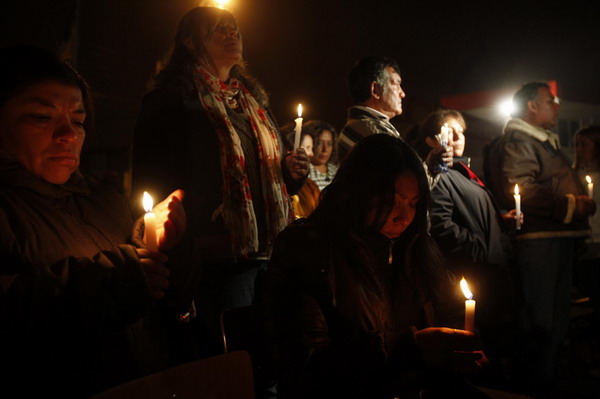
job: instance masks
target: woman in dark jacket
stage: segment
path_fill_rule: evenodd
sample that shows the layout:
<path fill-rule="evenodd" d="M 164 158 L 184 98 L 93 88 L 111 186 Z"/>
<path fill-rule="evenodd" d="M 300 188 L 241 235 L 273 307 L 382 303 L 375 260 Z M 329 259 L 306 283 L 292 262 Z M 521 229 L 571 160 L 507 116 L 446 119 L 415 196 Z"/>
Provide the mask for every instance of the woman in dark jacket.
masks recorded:
<path fill-rule="evenodd" d="M 454 387 L 469 388 L 453 379 L 447 371 L 474 367 L 479 354 L 468 352 L 479 349 L 471 332 L 433 326 L 460 326 L 461 302 L 457 300 L 458 288 L 444 269 L 440 255 L 427 232 L 428 185 L 421 162 L 413 150 L 399 139 L 385 135 L 374 135 L 364 139 L 354 148 L 338 171 L 332 183 L 324 189 L 319 206 L 309 218 L 297 221 L 279 235 L 269 266 L 269 313 L 277 342 L 280 371 L 277 389 L 281 398 L 390 398 L 394 396 L 411 397 L 423 392 L 434 393 L 432 386 L 438 383 L 447 397 Z"/>
<path fill-rule="evenodd" d="M 463 276 L 467 279 L 477 301 L 477 311 L 478 329 L 486 346 L 486 352 L 492 359 L 496 355 L 500 356 L 512 346 L 509 339 L 514 331 L 514 319 L 518 300 L 509 266 L 510 246 L 508 233 L 515 228 L 516 211 L 501 212 L 490 192 L 469 167 L 470 159 L 463 156 L 466 142 L 465 132 L 466 126 L 464 119 L 458 111 L 446 109 L 432 112 L 421 124 L 415 146 L 420 154 L 427 154 L 431 149 L 441 146 L 436 138 L 444 124 L 449 128 L 449 143 L 453 148 L 455 157 L 452 168 L 446 173 L 440 174 L 440 180 L 432 190 L 431 233 L 441 249 L 447 261 L 448 268 L 456 275 Z"/>
<path fill-rule="evenodd" d="M 133 222 L 127 200 L 116 192 L 81 174 L 78 168 L 80 151 L 92 118 L 86 83 L 71 67 L 41 49 L 23 46 L 0 50 L 0 328 L 2 390 L 5 395 L 19 397 L 82 397 L 140 376 L 147 369 L 135 349 L 151 350 L 137 345 L 136 338 L 144 337 L 141 317 L 152 303 L 152 298 L 162 298 L 167 287 L 168 269 L 164 266 L 165 256 L 145 249 L 138 236 L 137 245 L 132 242 Z M 186 219 L 181 204 L 182 193 L 178 192 L 154 208 L 158 230 L 158 250 L 170 249 L 183 233 Z"/>

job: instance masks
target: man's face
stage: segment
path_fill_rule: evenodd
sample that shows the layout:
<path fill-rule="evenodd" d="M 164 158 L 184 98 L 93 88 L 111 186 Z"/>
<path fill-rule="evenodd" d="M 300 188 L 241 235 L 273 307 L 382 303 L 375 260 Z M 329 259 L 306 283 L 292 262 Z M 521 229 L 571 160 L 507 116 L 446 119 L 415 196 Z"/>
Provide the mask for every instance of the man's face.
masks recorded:
<path fill-rule="evenodd" d="M 557 124 L 559 105 L 557 100 L 548 88 L 543 87 L 538 90 L 538 95 L 536 99 L 530 102 L 529 107 L 530 113 L 532 116 L 532 121 L 534 125 L 541 127 L 545 129 L 551 129 Z"/>
<path fill-rule="evenodd" d="M 382 89 L 376 91 L 379 96 L 377 103 L 377 110 L 391 118 L 402 113 L 402 99 L 406 96 L 401 86 L 401 79 L 399 75 L 392 67 L 388 66 L 386 69 L 387 76 L 388 78 Z"/>

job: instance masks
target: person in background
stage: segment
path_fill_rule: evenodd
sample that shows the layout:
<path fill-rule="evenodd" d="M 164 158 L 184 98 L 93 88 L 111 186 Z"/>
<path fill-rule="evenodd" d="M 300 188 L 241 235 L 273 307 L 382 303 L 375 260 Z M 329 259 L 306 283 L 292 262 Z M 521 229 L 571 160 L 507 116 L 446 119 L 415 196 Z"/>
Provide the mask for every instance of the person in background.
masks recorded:
<path fill-rule="evenodd" d="M 142 318 L 154 303 L 168 292 L 169 278 L 165 255 L 145 249 L 141 235 L 133 235 L 133 221 L 128 201 L 114 190 L 81 173 L 78 169 L 81 149 L 86 135 L 92 128 L 92 108 L 87 84 L 75 70 L 51 53 L 36 47 L 18 46 L 0 49 L 0 235 L 0 330 L 2 389 L 5 396 L 26 397 L 83 397 L 140 376 L 150 371 L 144 361 L 157 349 L 148 343 Z M 183 193 L 179 189 L 154 208 L 157 221 L 158 250 L 162 252 L 172 248 L 184 233 L 186 220 L 182 205 Z"/>
<path fill-rule="evenodd" d="M 309 167 L 309 178 L 318 185 L 319 190 L 323 190 L 332 180 L 338 170 L 336 148 L 337 136 L 336 131 L 333 126 L 326 122 L 318 120 L 311 120 L 303 125 L 303 129 L 312 132 L 311 136 L 316 137 L 315 144 L 313 147 L 314 155 L 311 159 Z"/>
<path fill-rule="evenodd" d="M 385 134 L 402 139 L 401 135 L 389 120 L 403 113 L 403 100 L 406 96 L 401 85 L 402 81 L 398 64 L 390 58 L 369 56 L 361 59 L 355 64 L 348 75 L 348 88 L 353 106 L 349 108 L 346 125 L 342 129 L 337 143 L 339 160 L 342 161 L 348 152 L 363 138 L 376 134 Z M 452 166 L 452 147 L 448 146 L 433 149 L 428 155 L 423 163 L 428 179 L 430 187 L 434 186 L 439 172 L 438 165 L 442 163 Z"/>
<path fill-rule="evenodd" d="M 464 300 L 458 297 L 458 285 L 444 268 L 439 250 L 427 232 L 428 223 L 429 187 L 421 161 L 409 146 L 398 138 L 383 134 L 370 136 L 360 141 L 342 163 L 332 183 L 323 190 L 321 201 L 309 218 L 296 221 L 278 236 L 268 270 L 268 289 L 265 298 L 273 334 L 277 344 L 279 364 L 278 398 L 338 398 L 445 397 L 479 397 L 478 392 L 456 373 L 477 370 L 480 345 L 473 333 L 446 327 L 462 327 Z"/>
<path fill-rule="evenodd" d="M 298 193 L 291 196 L 296 218 L 308 217 L 316 207 L 319 199 L 320 190 L 316 183 L 310 177 L 310 171 L 309 176 Z M 302 128 L 301 132 L 300 145 L 306 152 L 308 157 L 311 162 L 314 157 L 315 143 L 317 143 L 317 136 L 312 129 L 306 128 L 306 123 Z M 287 124 L 281 127 L 282 136 L 286 147 L 289 151 L 293 151 L 295 139 L 295 132 L 293 124 Z M 312 168 L 312 164 L 308 167 Z"/>
<path fill-rule="evenodd" d="M 430 113 L 422 123 L 414 146 L 419 154 L 423 156 L 430 152 L 432 148 L 442 146 L 436 138 L 445 124 L 451 130 L 449 144 L 453 147 L 454 159 L 452 168 L 446 173 L 442 173 L 438 182 L 431 192 L 432 199 L 431 218 L 431 233 L 442 251 L 449 270 L 459 278 L 464 275 L 477 301 L 476 314 L 478 332 L 481 336 L 490 360 L 496 365 L 509 358 L 509 353 L 514 347 L 514 331 L 517 297 L 509 264 L 511 251 L 508 233 L 514 233 L 516 213 L 515 209 L 502 213 L 488 189 L 469 167 L 469 158 L 464 156 L 466 141 L 466 124 L 463 117 L 457 110 L 443 109 Z"/>
<path fill-rule="evenodd" d="M 558 135 L 549 130 L 556 126 L 560 105 L 546 82 L 532 82 L 524 85 L 514 94 L 513 101 L 514 110 L 504 129 L 504 133 L 489 151 L 489 184 L 496 199 L 502 209 L 512 209 L 514 202 L 513 196 L 516 183 L 519 187 L 522 210 L 528 216 L 525 224 L 517 231 L 514 244 L 515 266 L 524 300 L 522 315 L 523 327 L 528 336 L 524 343 L 522 364 L 524 368 L 520 374 L 526 383 L 535 385 L 534 389 L 552 389 L 551 383 L 557 379 L 557 353 L 568 332 L 570 299 L 572 283 L 572 268 L 576 245 L 589 234 L 587 219 L 596 212 L 596 203 L 587 196 L 585 190 L 567 158 L 561 149 Z"/>
<path fill-rule="evenodd" d="M 594 324 L 596 333 L 600 332 L 600 213 L 597 212 L 589 218 L 591 236 L 585 240 L 585 246 L 576 263 L 578 275 L 579 286 L 583 289 L 583 293 L 589 297 L 594 311 Z M 586 176 L 590 176 L 593 184 L 600 185 L 600 125 L 591 125 L 578 130 L 575 135 L 575 151 L 576 155 L 574 167 L 582 184 L 587 187 Z M 593 188 L 592 198 L 597 204 L 600 200 L 600 188 Z"/>
<path fill-rule="evenodd" d="M 282 144 L 278 127 L 270 111 L 267 95 L 262 87 L 248 72 L 242 57 L 242 37 L 234 16 L 228 11 L 213 7 L 196 7 L 187 12 L 179 22 L 172 50 L 156 76 L 154 87 L 143 99 L 135 130 L 133 160 L 133 191 L 136 198 L 143 189 L 151 189 L 158 193 L 168 192 L 173 187 L 185 188 L 188 207 L 188 232 L 182 245 L 171 256 L 170 266 L 173 278 L 189 265 L 202 271 L 200 283 L 184 279 L 195 293 L 199 318 L 193 322 L 206 334 L 199 333 L 200 356 L 223 352 L 219 318 L 223 310 L 253 304 L 255 297 L 255 286 L 260 272 L 265 270 L 275 236 L 295 218 L 289 197 L 301 188 L 308 173 L 308 158 L 303 148 L 287 154 Z M 188 296 L 172 302 L 184 312 L 189 302 Z"/>

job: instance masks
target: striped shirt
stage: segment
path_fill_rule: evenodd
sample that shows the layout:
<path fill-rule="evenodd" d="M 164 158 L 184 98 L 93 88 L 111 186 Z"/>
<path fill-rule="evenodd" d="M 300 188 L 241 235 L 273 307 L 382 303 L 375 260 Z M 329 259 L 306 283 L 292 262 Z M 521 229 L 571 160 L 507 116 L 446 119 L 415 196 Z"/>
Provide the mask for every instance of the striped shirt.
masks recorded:
<path fill-rule="evenodd" d="M 333 179 L 338 169 L 337 165 L 333 163 L 327 163 L 327 171 L 325 174 L 316 169 L 315 165 L 309 164 L 309 173 L 308 177 L 318 186 L 319 190 L 323 190 Z"/>
<path fill-rule="evenodd" d="M 375 134 L 386 134 L 401 138 L 400 134 L 390 122 L 388 117 L 382 113 L 372 108 L 361 106 L 354 106 L 349 108 L 347 122 L 340 134 L 338 141 L 338 150 L 339 158 L 341 161 L 352 148 L 356 144 L 365 137 Z"/>

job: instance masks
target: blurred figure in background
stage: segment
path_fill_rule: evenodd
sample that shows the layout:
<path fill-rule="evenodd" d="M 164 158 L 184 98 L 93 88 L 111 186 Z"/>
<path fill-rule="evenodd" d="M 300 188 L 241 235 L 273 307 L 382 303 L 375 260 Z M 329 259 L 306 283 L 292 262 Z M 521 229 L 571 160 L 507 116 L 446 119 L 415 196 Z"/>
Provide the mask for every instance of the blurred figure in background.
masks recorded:
<path fill-rule="evenodd" d="M 317 206 L 320 194 L 320 190 L 316 183 L 309 177 L 297 194 L 291 196 L 296 218 L 308 217 Z M 311 161 L 314 157 L 315 144 L 317 143 L 317 137 L 312 129 L 307 129 L 304 124 L 301 131 L 300 147 L 306 151 L 307 155 Z M 282 137 L 288 151 L 293 151 L 293 147 L 295 142 L 295 124 L 290 123 L 281 127 Z"/>
<path fill-rule="evenodd" d="M 309 166 L 309 178 L 318 185 L 319 190 L 323 190 L 333 179 L 338 168 L 337 159 L 337 153 L 336 149 L 337 135 L 335 128 L 327 122 L 316 120 L 311 120 L 303 125 L 303 130 L 309 131 L 314 138 L 316 138 L 313 148 L 314 155 Z"/>
<path fill-rule="evenodd" d="M 535 384 L 537 389 L 551 389 L 558 370 L 557 357 L 559 348 L 567 336 L 572 283 L 572 269 L 576 246 L 584 237 L 589 236 L 588 217 L 596 212 L 596 203 L 586 195 L 585 189 L 561 149 L 558 135 L 549 130 L 556 126 L 560 105 L 546 82 L 531 82 L 522 86 L 513 97 L 514 112 L 504 128 L 504 133 L 489 151 L 489 184 L 495 197 L 503 209 L 511 209 L 513 205 L 515 184 L 519 186 L 523 211 L 527 216 L 526 221 L 516 235 L 514 244 L 515 266 L 524 300 L 524 308 L 522 314 L 523 328 L 528 334 L 522 350 L 524 368 L 520 373 L 525 383 Z"/>
<path fill-rule="evenodd" d="M 371 135 L 380 134 L 385 134 L 402 139 L 401 135 L 389 120 L 403 113 L 402 103 L 406 95 L 401 86 L 402 81 L 398 64 L 390 58 L 369 56 L 359 60 L 350 71 L 347 84 L 353 106 L 349 108 L 346 125 L 342 129 L 337 143 L 339 159 L 341 162 L 346 155 L 360 140 Z M 434 187 L 439 171 L 437 167 L 441 162 L 451 166 L 452 162 L 452 146 L 441 147 L 432 149 L 423 162 L 423 166 L 426 172 L 430 187 Z"/>
<path fill-rule="evenodd" d="M 586 239 L 584 248 L 577 260 L 578 286 L 582 288 L 584 294 L 589 297 L 594 310 L 594 323 L 597 337 L 600 336 L 600 212 L 596 212 L 589 220 L 592 235 Z M 596 185 L 592 194 L 592 198 L 597 204 L 600 200 L 600 125 L 592 125 L 580 129 L 575 135 L 575 148 L 576 156 L 574 167 L 582 184 L 587 186 L 586 176 L 590 176 L 592 183 Z"/>

